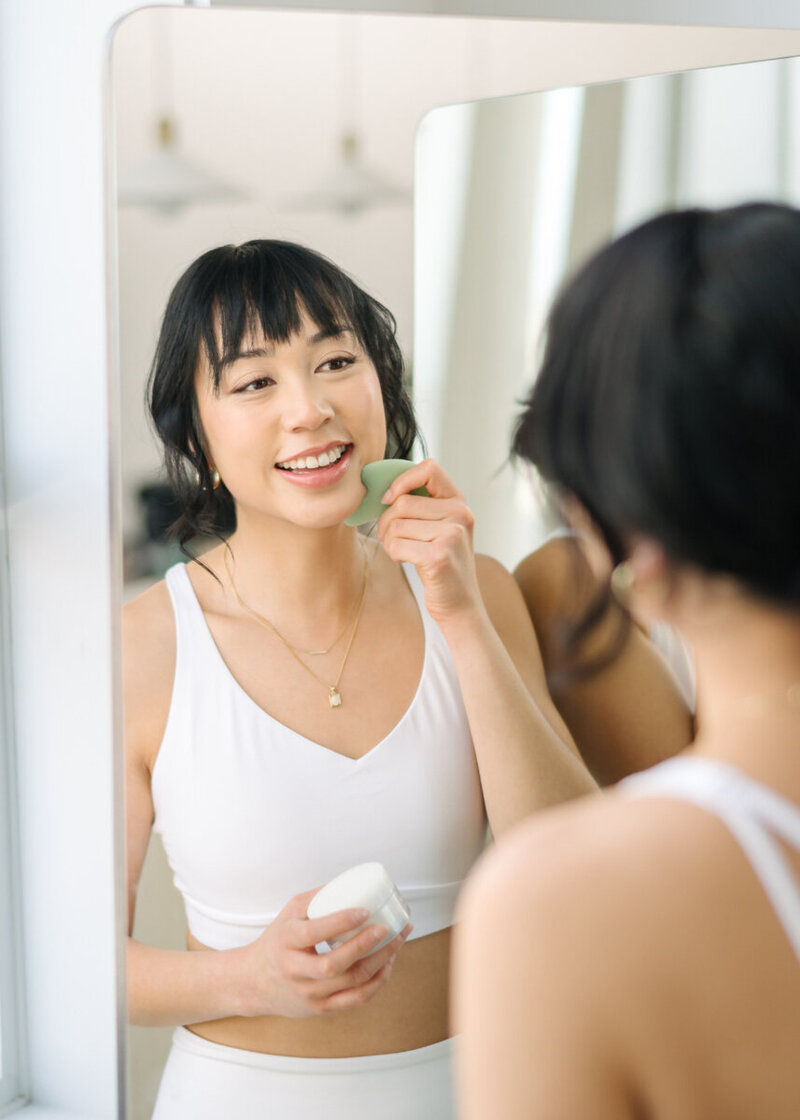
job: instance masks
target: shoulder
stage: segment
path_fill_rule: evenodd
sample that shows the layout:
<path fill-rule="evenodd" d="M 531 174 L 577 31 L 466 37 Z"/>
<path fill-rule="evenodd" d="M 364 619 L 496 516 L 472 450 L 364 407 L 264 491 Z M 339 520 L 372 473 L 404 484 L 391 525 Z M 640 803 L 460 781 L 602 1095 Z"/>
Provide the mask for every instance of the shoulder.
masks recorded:
<path fill-rule="evenodd" d="M 542 611 L 551 611 L 554 605 L 564 606 L 565 597 L 577 595 L 579 588 L 583 591 L 588 574 L 588 567 L 585 562 L 578 537 L 573 534 L 564 534 L 550 538 L 523 559 L 516 567 L 513 574 L 529 609 L 535 616 Z"/>
<path fill-rule="evenodd" d="M 649 986 L 654 956 L 690 944 L 703 923 L 709 882 L 731 853 L 732 840 L 721 822 L 691 805 L 659 797 L 629 799 L 615 793 L 593 795 L 535 816 L 517 827 L 483 858 L 463 894 L 460 916 L 484 938 L 500 929 L 553 976 L 561 972 L 565 983 L 608 988 L 609 994 L 643 992 Z M 557 949 L 567 942 L 570 948 L 568 959 L 558 959 Z M 603 977 L 597 973 L 598 951 L 603 953 Z"/>
<path fill-rule="evenodd" d="M 511 573 L 497 560 L 485 554 L 475 554 L 475 566 L 478 583 L 485 606 L 493 620 L 495 615 L 504 613 L 511 609 L 515 610 L 524 604 L 519 587 Z"/>
<path fill-rule="evenodd" d="M 487 1062 L 493 1079 L 514 1102 L 505 1114 L 524 1117 L 543 1107 L 548 1116 L 633 1115 L 630 1106 L 649 1074 L 686 1034 L 687 1014 L 695 1005 L 723 940 L 718 928 L 709 933 L 709 883 L 713 881 L 714 822 L 691 806 L 658 798 L 636 799 L 600 793 L 535 815 L 503 836 L 483 857 L 467 881 L 459 903 L 456 928 L 454 1014 L 465 1062 L 478 1067 Z M 625 1097 L 626 1107 L 605 1107 L 614 1094 Z M 484 1087 L 488 1104 L 492 1085 Z"/>
<path fill-rule="evenodd" d="M 136 760 L 151 769 L 163 734 L 171 696 L 176 652 L 176 635 L 173 609 L 166 583 L 163 579 L 124 605 L 122 616 L 122 650 L 124 722 L 126 749 L 130 760 Z"/>
<path fill-rule="evenodd" d="M 126 603 L 122 612 L 122 628 L 123 654 L 126 662 L 139 660 L 150 655 L 153 647 L 159 648 L 165 640 L 174 644 L 175 628 L 173 611 L 166 581 L 162 579 Z"/>

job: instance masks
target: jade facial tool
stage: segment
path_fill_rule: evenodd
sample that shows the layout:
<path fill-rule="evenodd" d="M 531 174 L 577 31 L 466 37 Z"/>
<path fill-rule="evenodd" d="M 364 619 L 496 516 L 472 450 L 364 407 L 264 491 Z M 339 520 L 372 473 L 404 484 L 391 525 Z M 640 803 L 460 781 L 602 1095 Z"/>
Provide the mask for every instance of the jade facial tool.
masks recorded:
<path fill-rule="evenodd" d="M 403 459 L 385 459 L 369 463 L 362 469 L 361 480 L 367 491 L 360 505 L 345 521 L 347 525 L 358 526 L 377 519 L 387 507 L 380 500 L 393 481 L 415 464 L 411 461 Z M 412 494 L 428 496 L 428 490 L 424 487 L 413 489 Z"/>
<path fill-rule="evenodd" d="M 385 867 L 380 862 L 369 862 L 352 867 L 332 879 L 315 894 L 308 906 L 307 913 L 309 918 L 317 918 L 345 909 L 360 907 L 369 910 L 369 917 L 360 929 L 367 925 L 380 924 L 387 926 L 387 935 L 367 955 L 371 955 L 399 934 L 409 922 L 410 911 L 407 904 L 398 890 Z M 327 943 L 332 950 L 355 935 L 360 930 L 354 930 L 332 939 Z"/>

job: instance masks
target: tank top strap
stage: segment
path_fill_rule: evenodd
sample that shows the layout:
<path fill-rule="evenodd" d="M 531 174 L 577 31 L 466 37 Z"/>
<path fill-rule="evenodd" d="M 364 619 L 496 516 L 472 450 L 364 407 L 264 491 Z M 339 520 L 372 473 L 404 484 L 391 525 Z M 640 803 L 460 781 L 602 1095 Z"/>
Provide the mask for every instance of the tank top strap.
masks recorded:
<path fill-rule="evenodd" d="M 427 634 L 433 630 L 440 632 L 427 610 L 425 599 L 424 586 L 415 566 L 408 562 L 402 562 L 402 567 L 408 584 L 416 601 Z"/>
<path fill-rule="evenodd" d="M 776 835 L 796 850 L 800 850 L 800 810 L 791 801 L 725 763 L 705 758 L 692 757 L 670 759 L 640 774 L 633 775 L 617 785 L 619 792 L 627 796 L 665 796 L 687 801 L 717 816 L 727 827 L 739 844 L 761 884 L 800 962 L 800 885 L 794 870 L 777 840 Z"/>
<path fill-rule="evenodd" d="M 188 574 L 186 563 L 180 562 L 171 567 L 165 574 L 165 580 L 173 606 L 176 628 L 176 672 L 179 677 L 186 656 L 191 654 L 194 677 L 198 657 L 211 656 L 215 661 L 219 656 L 205 617 Z"/>

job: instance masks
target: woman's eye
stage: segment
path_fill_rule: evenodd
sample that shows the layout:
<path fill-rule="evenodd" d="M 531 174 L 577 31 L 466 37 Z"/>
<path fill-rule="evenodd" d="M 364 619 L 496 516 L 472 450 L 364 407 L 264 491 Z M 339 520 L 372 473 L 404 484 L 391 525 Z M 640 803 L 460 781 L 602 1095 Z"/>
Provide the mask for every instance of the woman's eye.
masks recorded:
<path fill-rule="evenodd" d="M 342 356 L 329 359 L 317 368 L 323 371 L 340 371 L 355 363 L 355 358 L 351 356 Z"/>
<path fill-rule="evenodd" d="M 274 382 L 271 378 L 265 377 L 259 377 L 251 381 L 240 387 L 237 391 L 240 392 L 257 391 L 274 384 Z"/>

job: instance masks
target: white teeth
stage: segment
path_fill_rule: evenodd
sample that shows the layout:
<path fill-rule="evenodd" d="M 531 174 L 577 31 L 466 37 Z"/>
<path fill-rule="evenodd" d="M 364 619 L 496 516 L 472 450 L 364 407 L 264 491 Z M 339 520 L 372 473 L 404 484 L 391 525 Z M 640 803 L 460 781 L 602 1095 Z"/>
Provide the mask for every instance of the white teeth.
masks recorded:
<path fill-rule="evenodd" d="M 346 450 L 347 445 L 339 445 L 327 451 L 315 456 L 300 457 L 277 465 L 281 469 L 290 470 L 317 469 L 337 462 L 342 456 Z"/>

